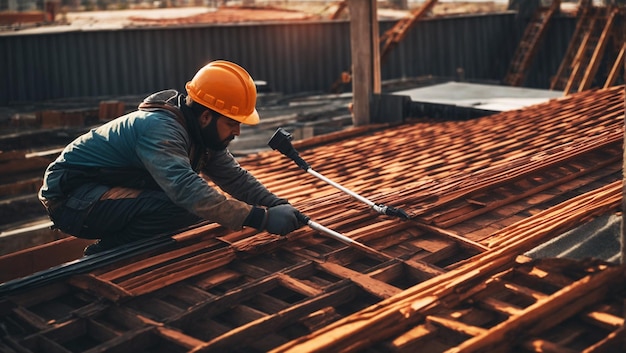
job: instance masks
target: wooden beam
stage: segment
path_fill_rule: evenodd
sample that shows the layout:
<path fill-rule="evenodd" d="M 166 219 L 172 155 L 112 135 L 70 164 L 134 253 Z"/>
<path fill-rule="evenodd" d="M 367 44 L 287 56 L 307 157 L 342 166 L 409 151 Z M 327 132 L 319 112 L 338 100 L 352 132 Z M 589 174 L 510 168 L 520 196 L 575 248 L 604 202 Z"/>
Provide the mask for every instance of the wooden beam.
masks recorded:
<path fill-rule="evenodd" d="M 503 344 L 514 332 L 526 332 L 530 336 L 536 335 L 548 327 L 556 325 L 570 317 L 586 306 L 595 303 L 601 298 L 605 296 L 608 289 L 607 283 L 616 283 L 623 274 L 623 269 L 619 267 L 605 269 L 603 272 L 582 279 L 544 299 L 539 300 L 534 304 L 525 309 L 521 314 L 500 324 L 489 330 L 483 335 L 475 336 L 456 347 L 458 351 L 469 352 L 483 352 L 498 344 Z"/>
<path fill-rule="evenodd" d="M 425 325 L 419 325 L 409 330 L 396 338 L 391 342 L 391 346 L 399 351 L 406 351 L 415 344 L 420 341 L 428 339 L 437 334 L 437 329 L 430 328 Z"/>
<path fill-rule="evenodd" d="M 459 333 L 465 335 L 471 336 L 473 337 L 487 334 L 489 330 L 479 327 L 465 324 L 459 321 L 453 320 L 447 318 L 430 315 L 425 318 L 427 323 L 433 324 L 444 327 L 448 329 Z"/>
<path fill-rule="evenodd" d="M 338 305 L 346 302 L 352 299 L 353 295 L 353 291 L 349 285 L 328 293 L 324 293 L 319 296 L 306 300 L 274 314 L 265 316 L 249 322 L 194 348 L 191 352 L 221 352 L 249 342 L 256 339 L 261 335 L 265 335 L 270 334 L 296 320 L 309 314 L 328 307 L 330 305 Z"/>
<path fill-rule="evenodd" d="M 552 342 L 548 341 L 544 339 L 534 339 L 524 343 L 524 347 L 530 352 L 558 353 L 575 353 L 579 352 L 579 351 L 566 348 Z"/>
<path fill-rule="evenodd" d="M 382 36 L 381 40 L 383 43 L 381 53 L 381 61 L 384 61 L 392 50 L 405 38 L 409 30 L 431 10 L 437 2 L 437 0 L 427 0 L 416 10 L 412 11 L 411 15 L 399 21 L 389 30 Z"/>
<path fill-rule="evenodd" d="M 624 226 L 626 223 L 626 173 L 624 172 L 626 169 L 626 148 L 623 148 L 622 163 L 622 185 L 621 200 L 622 225 L 620 228 L 620 242 L 621 246 L 620 257 L 620 264 L 626 264 L 626 227 Z M 624 62 L 623 78 L 626 79 L 626 59 L 625 57 Z M 626 111 L 626 95 L 624 95 L 624 111 Z M 626 140 L 626 129 L 622 136 L 625 142 Z M 623 21 L 623 26 L 626 30 L 626 21 Z M 623 313 L 626 320 L 626 308 Z M 624 128 L 626 124 L 626 119 L 622 127 Z M 622 49 L 622 53 L 626 45 L 625 43 Z M 624 88 L 621 89 L 624 91 Z"/>
<path fill-rule="evenodd" d="M 585 62 L 585 54 L 587 46 L 592 42 L 593 33 L 596 20 L 598 19 L 594 17 L 590 21 L 589 29 L 583 38 L 576 54 L 574 58 L 573 63 L 572 69 L 568 80 L 565 86 L 564 90 L 564 94 L 567 95 L 574 92 L 577 79 L 581 75 L 580 71 L 584 69 Z"/>
<path fill-rule="evenodd" d="M 371 122 L 370 109 L 372 97 L 372 93 L 380 93 L 381 89 L 380 74 L 380 62 L 378 44 L 378 26 L 376 4 L 376 0 L 362 1 L 364 0 L 349 0 L 350 18 L 350 30 L 352 65 L 353 99 L 353 124 L 355 127 L 367 125 Z"/>
<path fill-rule="evenodd" d="M 271 352 L 311 352 L 342 351 L 348 347 L 353 350 L 366 347 L 366 342 L 387 339 L 400 334 L 422 321 L 425 313 L 442 301 L 458 300 L 459 294 L 467 291 L 466 287 L 475 285 L 478 280 L 512 265 L 517 255 L 531 249 L 544 241 L 548 235 L 561 232 L 563 226 L 580 217 L 579 212 L 590 216 L 597 213 L 604 214 L 609 209 L 614 209 L 621 198 L 622 181 L 617 181 L 599 190 L 567 201 L 558 208 L 549 209 L 521 222 L 500 231 L 509 235 L 503 237 L 499 247 L 476 256 L 473 262 L 414 286 L 369 308 L 333 323 L 313 333 L 276 348 Z M 563 296 L 557 295 L 556 300 L 552 301 L 553 296 L 541 299 L 541 304 L 547 304 L 546 309 L 557 310 L 556 306 L 565 299 L 571 302 L 573 307 L 579 307 L 590 301 L 597 299 L 598 292 L 588 296 L 587 289 L 596 286 L 602 286 L 617 280 L 618 273 L 609 269 L 588 281 L 574 286 L 575 290 L 566 291 Z M 526 316 L 521 321 L 527 324 L 544 313 L 539 313 L 532 309 L 540 310 L 542 306 L 530 305 L 519 317 Z M 577 296 L 583 296 L 582 301 L 576 302 Z M 507 327 L 504 331 L 509 335 L 511 327 Z M 536 223 L 543 225 L 538 232 Z"/>
<path fill-rule="evenodd" d="M 609 16 L 596 46 L 589 64 L 582 80 L 578 88 L 578 92 L 584 91 L 590 88 L 592 84 L 605 51 L 606 46 L 611 32 L 612 27 L 618 12 L 618 10 L 614 9 Z"/>
<path fill-rule="evenodd" d="M 604 88 L 608 88 L 614 85 L 617 79 L 618 73 L 622 70 L 626 70 L 624 67 L 624 63 L 625 63 L 624 59 L 626 47 L 626 42 L 622 47 L 617 56 L 613 66 L 610 72 L 607 77 Z"/>
<path fill-rule="evenodd" d="M 388 298 L 401 292 L 401 289 L 375 279 L 369 276 L 332 263 L 324 263 L 319 265 L 330 273 L 336 276 L 349 279 L 363 289 L 375 296 L 381 298 Z"/>
<path fill-rule="evenodd" d="M 0 257 L 0 268 L 8 270 L 0 270 L 0 282 L 4 282 L 10 280 L 29 275 L 66 262 L 75 260 L 81 257 L 83 249 L 88 245 L 94 241 L 92 240 L 66 237 L 61 239 L 1 256 Z"/>
<path fill-rule="evenodd" d="M 180 332 L 169 329 L 165 327 L 156 327 L 157 331 L 166 339 L 188 349 L 191 349 L 204 343 L 197 339 L 184 334 Z"/>

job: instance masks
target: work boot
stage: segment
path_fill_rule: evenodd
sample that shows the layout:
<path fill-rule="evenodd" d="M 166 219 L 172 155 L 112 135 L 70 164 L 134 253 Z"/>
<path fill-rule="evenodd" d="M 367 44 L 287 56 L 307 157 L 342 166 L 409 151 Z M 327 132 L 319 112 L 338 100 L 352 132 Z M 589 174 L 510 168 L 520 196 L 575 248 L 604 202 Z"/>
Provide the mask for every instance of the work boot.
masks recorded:
<path fill-rule="evenodd" d="M 104 251 L 110 249 L 110 247 L 105 246 L 102 242 L 102 240 L 99 240 L 94 243 L 89 245 L 85 248 L 83 252 L 84 256 L 86 256 L 96 254 Z"/>

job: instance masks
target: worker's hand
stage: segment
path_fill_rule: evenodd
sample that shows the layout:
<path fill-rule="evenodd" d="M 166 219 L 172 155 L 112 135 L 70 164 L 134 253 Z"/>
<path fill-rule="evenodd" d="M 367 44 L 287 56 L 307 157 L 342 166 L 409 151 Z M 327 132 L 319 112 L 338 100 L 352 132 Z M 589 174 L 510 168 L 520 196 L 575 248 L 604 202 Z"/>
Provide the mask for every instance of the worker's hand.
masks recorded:
<path fill-rule="evenodd" d="M 298 210 L 288 203 L 267 208 L 266 213 L 265 230 L 271 233 L 283 236 L 299 228 L 303 225 L 298 218 Z"/>

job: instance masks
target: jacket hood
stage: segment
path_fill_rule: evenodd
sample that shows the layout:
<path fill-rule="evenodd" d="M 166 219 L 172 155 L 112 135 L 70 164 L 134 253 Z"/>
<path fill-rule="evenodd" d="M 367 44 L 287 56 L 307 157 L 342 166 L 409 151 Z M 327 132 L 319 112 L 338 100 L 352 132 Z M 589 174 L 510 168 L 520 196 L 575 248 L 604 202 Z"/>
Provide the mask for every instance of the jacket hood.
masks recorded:
<path fill-rule="evenodd" d="M 178 107 L 178 98 L 180 94 L 179 92 L 173 89 L 168 89 L 170 90 L 165 90 L 154 93 L 144 98 L 143 103 L 162 103 L 167 104 Z"/>

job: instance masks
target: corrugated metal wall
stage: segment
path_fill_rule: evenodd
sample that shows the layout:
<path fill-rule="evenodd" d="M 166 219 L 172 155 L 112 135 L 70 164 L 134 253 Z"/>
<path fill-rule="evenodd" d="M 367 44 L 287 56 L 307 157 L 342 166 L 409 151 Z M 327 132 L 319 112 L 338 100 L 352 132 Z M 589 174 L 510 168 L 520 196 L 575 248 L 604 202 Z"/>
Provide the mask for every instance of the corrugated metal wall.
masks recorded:
<path fill-rule="evenodd" d="M 547 32 L 541 46 L 538 51 L 529 70 L 524 86 L 536 88 L 542 88 L 549 89 L 552 77 L 556 74 L 566 52 L 570 41 L 576 27 L 577 18 L 568 17 L 554 17 L 551 21 Z M 603 68 L 601 71 L 607 69 Z"/>
<path fill-rule="evenodd" d="M 426 20 L 417 23 L 410 33 L 391 55 L 382 68 L 384 79 L 403 77 L 416 77 L 428 75 L 456 78 L 458 68 L 463 70 L 466 79 L 472 79 L 490 81 L 499 81 L 505 75 L 511 56 L 515 49 L 518 36 L 513 14 L 497 14 L 493 15 L 463 16 Z"/>
<path fill-rule="evenodd" d="M 328 91 L 341 72 L 350 66 L 349 22 L 328 22 L 255 24 L 232 26 L 201 26 L 172 28 L 93 31 L 71 31 L 59 33 L 25 35 L 7 34 L 0 36 L 0 105 L 24 102 L 83 97 L 111 97 L 143 94 L 166 88 L 184 89 L 184 85 L 203 64 L 213 59 L 224 59 L 236 62 L 247 68 L 255 79 L 268 81 L 272 90 L 288 94 L 316 91 Z M 524 27 L 515 17 L 514 13 L 498 14 L 429 19 L 416 25 L 385 62 L 382 69 L 383 80 L 417 77 L 429 75 L 454 78 L 461 67 L 467 80 L 500 81 L 505 74 Z M 549 76 L 556 72 L 575 26 L 575 19 L 559 18 L 554 20 L 526 83 L 530 87 L 545 88 L 549 87 Z M 393 26 L 394 22 L 382 22 L 381 32 Z"/>

